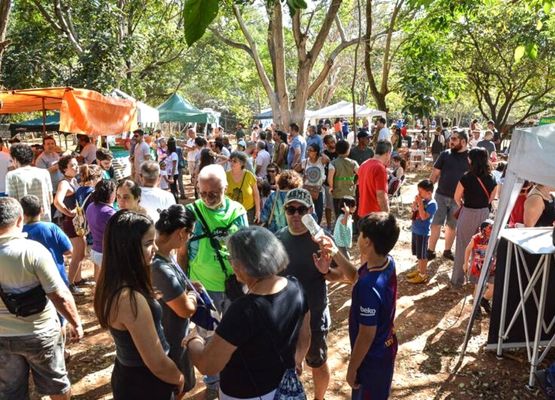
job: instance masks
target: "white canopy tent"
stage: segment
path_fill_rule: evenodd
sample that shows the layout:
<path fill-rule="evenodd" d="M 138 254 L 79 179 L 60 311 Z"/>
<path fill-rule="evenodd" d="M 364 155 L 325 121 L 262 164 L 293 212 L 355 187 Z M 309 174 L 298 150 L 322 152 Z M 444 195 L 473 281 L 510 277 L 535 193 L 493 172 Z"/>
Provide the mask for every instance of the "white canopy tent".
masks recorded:
<path fill-rule="evenodd" d="M 341 101 L 337 103 L 311 112 L 310 117 L 311 119 L 330 118 L 352 117 L 353 113 L 353 103 L 346 101 Z M 364 105 L 356 105 L 356 111 L 357 117 L 366 118 L 371 118 L 375 116 L 381 116 L 386 117 L 386 113 L 383 111 L 371 109 Z"/>
<path fill-rule="evenodd" d="M 486 253 L 484 262 L 477 288 L 476 298 L 481 298 L 484 293 L 493 255 L 495 254 L 501 233 L 505 228 L 520 191 L 525 180 L 555 187 L 555 124 L 516 130 L 513 134 L 510 147 L 509 160 L 491 236 L 497 240 L 490 240 Z M 458 363 L 460 365 L 464 357 L 474 321 L 476 308 L 480 307 L 480 302 L 475 300 L 472 313 L 467 328 L 465 338 Z"/>
<path fill-rule="evenodd" d="M 118 89 L 114 89 L 111 94 L 112 97 L 116 97 L 136 101 L 137 107 L 137 121 L 141 126 L 154 125 L 159 124 L 159 111 L 155 108 L 135 99 L 130 95 Z"/>

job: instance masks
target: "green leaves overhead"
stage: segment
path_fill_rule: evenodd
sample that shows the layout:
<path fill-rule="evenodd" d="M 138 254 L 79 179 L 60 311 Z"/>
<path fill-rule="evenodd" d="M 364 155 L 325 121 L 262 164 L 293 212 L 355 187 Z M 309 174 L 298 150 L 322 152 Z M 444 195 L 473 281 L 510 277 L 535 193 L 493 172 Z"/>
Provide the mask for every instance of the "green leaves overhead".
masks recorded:
<path fill-rule="evenodd" d="M 184 6 L 183 14 L 184 18 L 184 25 L 186 42 L 189 46 L 193 44 L 203 36 L 211 22 L 215 19 L 218 14 L 219 7 L 218 4 L 218 0 L 186 0 Z"/>

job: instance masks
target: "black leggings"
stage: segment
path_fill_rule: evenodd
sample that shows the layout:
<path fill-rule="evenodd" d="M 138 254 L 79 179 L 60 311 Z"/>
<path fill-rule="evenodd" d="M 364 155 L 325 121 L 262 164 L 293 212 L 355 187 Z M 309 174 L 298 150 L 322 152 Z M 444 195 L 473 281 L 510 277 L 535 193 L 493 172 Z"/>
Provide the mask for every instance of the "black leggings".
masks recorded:
<path fill-rule="evenodd" d="M 146 367 L 130 367 L 122 365 L 116 358 L 111 379 L 111 383 L 114 400 L 123 399 L 121 400 L 134 399 L 145 399 L 170 400 L 172 397 L 174 386 L 162 381 L 158 378 Z"/>
<path fill-rule="evenodd" d="M 177 174 L 173 176 L 173 181 L 174 182 L 170 183 L 170 189 L 177 202 L 178 202 L 179 199 L 178 184 L 179 175 Z"/>

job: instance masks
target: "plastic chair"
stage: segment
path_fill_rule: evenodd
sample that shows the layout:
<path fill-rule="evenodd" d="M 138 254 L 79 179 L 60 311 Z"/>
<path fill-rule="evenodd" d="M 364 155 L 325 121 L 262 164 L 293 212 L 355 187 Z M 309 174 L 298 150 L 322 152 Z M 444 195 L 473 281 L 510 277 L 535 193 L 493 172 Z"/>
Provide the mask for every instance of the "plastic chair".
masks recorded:
<path fill-rule="evenodd" d="M 389 203 L 391 209 L 395 204 L 398 211 L 400 205 L 401 206 L 402 206 L 402 202 L 401 189 L 404 184 L 406 180 L 406 176 L 404 174 L 400 179 L 395 182 L 399 182 L 398 183 L 397 185 L 388 196 Z"/>

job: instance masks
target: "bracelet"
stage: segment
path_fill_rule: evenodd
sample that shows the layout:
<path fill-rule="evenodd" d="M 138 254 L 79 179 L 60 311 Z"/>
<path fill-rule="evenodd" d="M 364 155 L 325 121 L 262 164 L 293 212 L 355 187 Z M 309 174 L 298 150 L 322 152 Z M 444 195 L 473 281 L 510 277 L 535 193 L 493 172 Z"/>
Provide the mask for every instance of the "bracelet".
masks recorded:
<path fill-rule="evenodd" d="M 183 347 L 188 348 L 189 345 L 192 340 L 196 339 L 200 340 L 203 344 L 205 343 L 204 341 L 200 336 L 196 335 L 190 338 L 185 342 Z"/>

